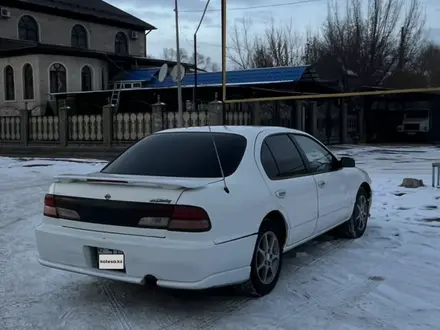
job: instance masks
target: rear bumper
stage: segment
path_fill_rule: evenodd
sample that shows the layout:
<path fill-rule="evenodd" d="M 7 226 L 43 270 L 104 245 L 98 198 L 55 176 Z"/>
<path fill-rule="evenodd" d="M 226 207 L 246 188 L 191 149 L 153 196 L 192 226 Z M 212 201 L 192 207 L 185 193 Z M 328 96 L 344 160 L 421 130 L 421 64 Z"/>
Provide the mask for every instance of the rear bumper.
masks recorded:
<path fill-rule="evenodd" d="M 182 289 L 203 289 L 243 282 L 249 278 L 252 255 L 255 244 L 256 236 L 252 236 L 222 244 L 166 240 L 166 239 L 98 232 L 62 227 L 57 225 L 41 224 L 36 230 L 36 240 L 40 263 L 45 266 L 72 272 L 132 283 L 145 284 L 145 276 L 150 275 L 156 277 L 158 286 Z M 125 258 L 125 271 L 102 270 L 97 269 L 96 247 L 123 251 Z"/>

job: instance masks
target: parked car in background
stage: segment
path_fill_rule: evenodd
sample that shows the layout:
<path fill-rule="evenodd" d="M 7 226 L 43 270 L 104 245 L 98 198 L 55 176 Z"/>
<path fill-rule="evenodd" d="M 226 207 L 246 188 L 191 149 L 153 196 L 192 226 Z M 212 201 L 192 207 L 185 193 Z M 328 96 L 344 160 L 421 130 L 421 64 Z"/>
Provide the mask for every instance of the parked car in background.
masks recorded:
<path fill-rule="evenodd" d="M 45 266 L 110 279 L 141 284 L 152 282 L 162 287 L 184 289 L 201 289 L 236 284 L 252 295 L 259 296 L 267 294 L 275 287 L 282 268 L 282 253 L 332 229 L 342 237 L 359 238 L 365 233 L 372 200 L 371 181 L 367 173 L 356 166 L 352 158 L 338 158 L 317 139 L 301 131 L 278 127 L 212 126 L 165 130 L 148 136 L 135 144 L 98 172 L 85 175 L 63 175 L 56 178 L 44 200 L 44 214 L 41 225 L 36 228 L 36 239 L 40 263 Z"/>
<path fill-rule="evenodd" d="M 402 122 L 402 124 L 397 127 L 397 131 L 406 134 L 410 135 L 423 134 L 427 134 L 430 130 L 430 111 L 427 109 L 405 109 L 404 112 L 404 116 Z"/>

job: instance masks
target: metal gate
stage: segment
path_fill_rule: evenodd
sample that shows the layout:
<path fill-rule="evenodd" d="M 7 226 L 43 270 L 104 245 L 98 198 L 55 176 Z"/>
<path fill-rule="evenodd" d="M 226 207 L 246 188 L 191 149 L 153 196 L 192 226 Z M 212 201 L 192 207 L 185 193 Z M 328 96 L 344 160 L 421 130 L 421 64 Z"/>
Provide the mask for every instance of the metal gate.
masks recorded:
<path fill-rule="evenodd" d="M 324 101 L 318 102 L 317 115 L 317 138 L 322 142 L 329 145 L 332 144 L 337 144 L 341 142 L 341 133 L 340 125 L 341 111 L 340 104 L 335 103 L 334 101 Z"/>
<path fill-rule="evenodd" d="M 291 128 L 293 127 L 294 109 L 291 102 L 287 101 L 273 101 L 269 102 L 260 102 L 260 125 L 267 126 L 277 126 Z"/>

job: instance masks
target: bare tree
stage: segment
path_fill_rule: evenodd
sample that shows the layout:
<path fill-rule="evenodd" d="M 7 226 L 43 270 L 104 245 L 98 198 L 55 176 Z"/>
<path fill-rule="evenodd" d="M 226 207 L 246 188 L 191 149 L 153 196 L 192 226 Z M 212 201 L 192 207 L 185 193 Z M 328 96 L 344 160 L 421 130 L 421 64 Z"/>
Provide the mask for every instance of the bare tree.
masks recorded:
<path fill-rule="evenodd" d="M 418 63 L 418 73 L 424 77 L 428 87 L 440 86 L 440 46 L 436 45 L 430 43 L 423 49 L 420 55 Z"/>
<path fill-rule="evenodd" d="M 368 9 L 365 14 L 361 4 L 361 0 L 347 0 L 345 9 L 343 12 L 334 0 L 328 6 L 328 15 L 320 34 L 308 34 L 304 55 L 304 60 L 309 63 L 313 63 L 321 61 L 331 61 L 338 64 L 344 73 L 349 70 L 358 76 L 360 83 L 368 85 L 380 85 L 389 77 L 397 71 L 413 70 L 417 65 L 417 61 L 426 40 L 424 34 L 425 19 L 422 14 L 420 0 L 411 0 L 409 6 L 405 8 L 403 0 L 368 0 Z"/>
<path fill-rule="evenodd" d="M 385 87 L 398 88 L 415 88 L 436 87 L 440 86 L 440 47 L 429 42 L 425 47 L 421 49 L 419 56 L 411 69 L 393 72 L 388 79 L 385 80 L 384 85 Z"/>
<path fill-rule="evenodd" d="M 175 48 L 165 48 L 163 49 L 162 58 L 169 61 L 176 61 L 177 59 L 177 52 Z M 181 48 L 180 51 L 180 57 L 182 62 L 189 62 L 190 58 L 186 49 Z"/>
<path fill-rule="evenodd" d="M 211 71 L 218 71 L 218 65 L 213 62 L 211 58 L 200 53 L 197 53 L 197 67 L 202 70 Z M 163 51 L 162 58 L 166 60 L 173 61 L 177 61 L 177 53 L 176 49 L 172 48 L 164 48 Z M 187 50 L 182 48 L 180 51 L 181 62 L 192 64 L 194 63 L 194 58 L 195 54 L 189 55 Z"/>
<path fill-rule="evenodd" d="M 229 59 L 237 68 L 242 69 L 260 67 L 293 66 L 301 64 L 302 58 L 302 40 L 299 34 L 293 31 L 292 23 L 285 25 L 276 26 L 272 18 L 270 27 L 266 28 L 262 36 L 251 36 L 250 32 L 252 25 L 252 21 L 243 17 L 239 24 L 235 23 L 229 35 L 229 45 L 227 55 Z"/>

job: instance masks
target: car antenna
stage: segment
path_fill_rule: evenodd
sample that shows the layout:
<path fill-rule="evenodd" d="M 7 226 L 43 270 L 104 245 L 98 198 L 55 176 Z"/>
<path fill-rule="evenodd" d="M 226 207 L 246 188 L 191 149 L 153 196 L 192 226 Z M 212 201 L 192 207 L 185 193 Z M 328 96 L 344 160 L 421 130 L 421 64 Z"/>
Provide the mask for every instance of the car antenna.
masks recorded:
<path fill-rule="evenodd" d="M 224 185 L 224 191 L 229 194 L 230 192 L 229 188 L 227 186 L 225 177 L 224 172 L 221 161 L 216 144 L 214 137 L 212 133 L 211 127 L 208 121 L 208 127 L 213 144 L 219 167 L 221 172 L 222 178 Z M 218 94 L 216 92 L 215 95 L 215 101 L 213 102 L 216 102 L 220 103 L 221 102 L 217 101 Z"/>

